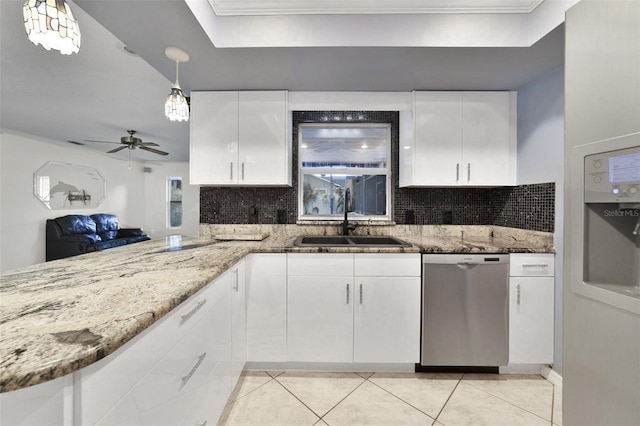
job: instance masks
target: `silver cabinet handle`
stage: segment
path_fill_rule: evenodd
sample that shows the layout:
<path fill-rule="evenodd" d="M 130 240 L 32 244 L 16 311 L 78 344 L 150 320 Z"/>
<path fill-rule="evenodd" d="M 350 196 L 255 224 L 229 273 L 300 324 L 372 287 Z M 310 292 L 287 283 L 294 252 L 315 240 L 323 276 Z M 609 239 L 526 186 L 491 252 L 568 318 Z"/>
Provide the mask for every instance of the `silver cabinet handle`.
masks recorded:
<path fill-rule="evenodd" d="M 460 164 L 458 163 L 456 163 L 456 182 L 460 181 L 459 180 Z"/>
<path fill-rule="evenodd" d="M 246 163 L 242 162 L 241 167 L 241 179 L 244 180 L 245 178 L 245 164 Z"/>
<path fill-rule="evenodd" d="M 361 282 L 359 288 L 359 292 L 360 304 L 364 303 L 363 302 L 363 285 Z"/>
<path fill-rule="evenodd" d="M 234 278 L 234 289 L 237 293 L 239 290 L 239 272 L 237 268 L 233 270 Z"/>
<path fill-rule="evenodd" d="M 207 353 L 205 351 L 202 355 L 198 356 L 197 362 L 196 363 L 192 368 L 189 373 L 181 378 L 181 388 L 183 388 L 189 382 L 192 377 L 196 372 L 206 357 Z"/>
<path fill-rule="evenodd" d="M 519 284 L 518 283 L 516 287 L 517 289 L 516 301 L 517 305 L 520 305 L 521 297 L 521 285 Z"/>
<path fill-rule="evenodd" d="M 350 289 L 350 285 L 348 282 L 346 285 L 346 304 L 349 304 L 349 297 Z"/>
<path fill-rule="evenodd" d="M 548 268 L 549 265 L 547 264 L 522 264 L 522 267 L 525 268 L 529 267 L 534 268 Z"/>
<path fill-rule="evenodd" d="M 230 180 L 233 180 L 233 162 L 230 162 Z"/>
<path fill-rule="evenodd" d="M 467 182 L 470 182 L 471 174 L 470 176 L 470 171 L 471 167 L 470 163 L 468 163 L 467 168 Z"/>
<path fill-rule="evenodd" d="M 205 305 L 207 301 L 208 300 L 204 299 L 197 303 L 197 304 L 191 311 L 184 315 L 182 315 L 179 324 L 180 327 L 184 324 L 194 315 Z"/>

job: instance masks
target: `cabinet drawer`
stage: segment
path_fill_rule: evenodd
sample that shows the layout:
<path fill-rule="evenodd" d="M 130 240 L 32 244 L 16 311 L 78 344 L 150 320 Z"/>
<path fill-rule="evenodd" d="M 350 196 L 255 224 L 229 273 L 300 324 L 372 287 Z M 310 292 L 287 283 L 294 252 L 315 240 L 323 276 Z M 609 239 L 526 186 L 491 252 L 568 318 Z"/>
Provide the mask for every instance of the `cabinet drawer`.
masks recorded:
<path fill-rule="evenodd" d="M 178 307 L 109 356 L 75 373 L 81 384 L 79 391 L 83 403 L 79 415 L 81 424 L 93 424 L 99 419 L 117 402 L 120 397 L 136 385 L 162 358 L 198 321 L 204 317 L 214 301 L 216 289 L 210 285 L 201 290 Z"/>
<path fill-rule="evenodd" d="M 554 254 L 510 254 L 510 276 L 554 276 Z"/>
<path fill-rule="evenodd" d="M 355 276 L 369 276 L 384 277 L 388 276 L 409 277 L 419 277 L 421 274 L 421 259 L 420 254 L 416 253 L 407 254 L 401 253 L 365 253 L 361 254 L 355 254 Z"/>
<path fill-rule="evenodd" d="M 287 270 L 289 276 L 353 276 L 353 254 L 323 253 L 292 253 L 287 255 Z"/>
<path fill-rule="evenodd" d="M 219 360 L 215 353 L 214 340 L 210 334 L 211 325 L 207 319 L 199 322 L 153 369 L 134 389 L 133 393 L 142 423 L 146 425 L 174 425 L 181 424 L 182 419 L 197 401 L 200 394 L 206 385 L 208 378 Z"/>

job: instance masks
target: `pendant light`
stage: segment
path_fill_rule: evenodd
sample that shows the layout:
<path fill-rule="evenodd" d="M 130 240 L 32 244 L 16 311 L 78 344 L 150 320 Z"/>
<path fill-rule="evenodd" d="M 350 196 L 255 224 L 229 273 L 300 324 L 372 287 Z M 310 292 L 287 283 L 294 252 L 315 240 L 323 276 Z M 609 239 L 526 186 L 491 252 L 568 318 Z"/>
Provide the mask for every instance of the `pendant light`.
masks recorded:
<path fill-rule="evenodd" d="M 171 92 L 167 97 L 165 104 L 165 117 L 172 121 L 187 121 L 189 118 L 189 106 L 179 84 L 178 74 L 180 62 L 187 62 L 189 59 L 189 55 L 181 49 L 176 47 L 167 47 L 165 50 L 165 55 L 170 59 L 176 61 L 176 80 L 171 90 Z"/>
<path fill-rule="evenodd" d="M 63 0 L 25 0 L 23 7 L 23 14 L 25 29 L 29 40 L 36 45 L 41 44 L 44 48 L 48 50 L 52 49 L 60 51 L 61 54 L 69 55 L 78 52 L 81 42 L 78 24 L 68 4 Z"/>

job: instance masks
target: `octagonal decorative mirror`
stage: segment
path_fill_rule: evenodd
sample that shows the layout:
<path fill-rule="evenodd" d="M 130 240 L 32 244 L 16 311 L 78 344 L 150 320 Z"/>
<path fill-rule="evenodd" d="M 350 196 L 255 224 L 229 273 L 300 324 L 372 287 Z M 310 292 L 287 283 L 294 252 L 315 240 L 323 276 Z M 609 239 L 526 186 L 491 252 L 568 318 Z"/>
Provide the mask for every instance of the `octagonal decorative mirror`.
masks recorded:
<path fill-rule="evenodd" d="M 48 209 L 64 209 L 93 208 L 98 206 L 106 197 L 106 181 L 95 168 L 56 162 L 47 162 L 34 173 L 34 194 Z"/>

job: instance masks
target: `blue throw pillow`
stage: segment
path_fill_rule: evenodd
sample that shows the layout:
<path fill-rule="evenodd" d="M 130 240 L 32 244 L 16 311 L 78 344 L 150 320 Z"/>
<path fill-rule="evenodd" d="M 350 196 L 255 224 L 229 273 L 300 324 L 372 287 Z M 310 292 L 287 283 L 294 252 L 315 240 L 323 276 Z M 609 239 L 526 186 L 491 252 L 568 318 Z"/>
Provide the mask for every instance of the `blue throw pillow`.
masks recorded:
<path fill-rule="evenodd" d="M 54 219 L 61 229 L 62 229 L 63 235 L 88 234 L 96 234 L 96 224 L 91 217 L 82 215 L 68 215 Z"/>

